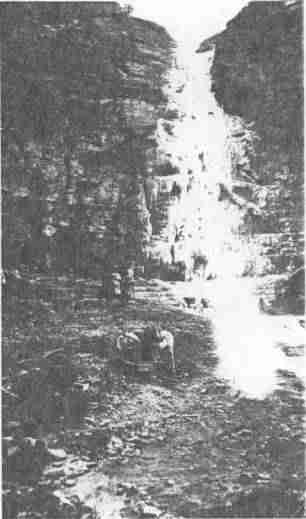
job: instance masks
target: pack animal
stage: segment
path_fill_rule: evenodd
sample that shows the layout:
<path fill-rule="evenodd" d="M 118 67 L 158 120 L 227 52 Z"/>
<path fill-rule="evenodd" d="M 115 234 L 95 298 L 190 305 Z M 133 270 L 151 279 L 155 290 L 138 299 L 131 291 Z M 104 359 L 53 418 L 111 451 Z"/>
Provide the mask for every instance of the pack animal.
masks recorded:
<path fill-rule="evenodd" d="M 148 360 L 151 357 L 152 361 L 155 356 L 155 352 L 159 353 L 163 351 L 167 351 L 170 357 L 172 373 L 175 373 L 176 369 L 174 350 L 174 337 L 172 333 L 166 330 L 162 330 L 158 328 L 152 334 L 151 345 L 148 344 L 148 328 L 143 332 L 141 337 L 137 334 L 132 332 L 128 332 L 119 336 L 116 341 L 116 347 L 123 359 L 132 361 L 136 364 L 142 361 Z M 151 349 L 151 355 L 149 353 L 148 349 Z"/>
<path fill-rule="evenodd" d="M 139 336 L 131 332 L 127 332 L 118 336 L 116 342 L 116 348 L 124 360 L 129 360 L 136 363 L 141 360 L 141 350 L 142 342 Z"/>

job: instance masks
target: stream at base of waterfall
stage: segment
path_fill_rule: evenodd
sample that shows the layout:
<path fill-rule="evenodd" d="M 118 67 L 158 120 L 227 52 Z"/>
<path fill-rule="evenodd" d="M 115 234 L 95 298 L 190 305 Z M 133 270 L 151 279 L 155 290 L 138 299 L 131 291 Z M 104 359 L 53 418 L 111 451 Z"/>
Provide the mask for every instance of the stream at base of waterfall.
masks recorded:
<path fill-rule="evenodd" d="M 263 397 L 275 388 L 277 383 L 277 370 L 282 369 L 292 371 L 302 377 L 304 373 L 302 359 L 288 358 L 281 350 L 280 345 L 288 342 L 293 346 L 302 346 L 305 341 L 304 331 L 294 316 L 269 316 L 261 313 L 258 304 L 257 287 L 261 280 L 256 274 L 264 272 L 264 258 L 253 247 L 247 232 L 241 232 L 244 213 L 242 208 L 220 197 L 220 185 L 226 186 L 230 192 L 232 186 L 233 150 L 235 146 L 231 137 L 235 131 L 243 129 L 250 139 L 254 138 L 253 132 L 245 124 L 241 118 L 227 115 L 217 103 L 211 89 L 210 71 L 214 51 L 198 54 L 194 53 L 186 55 L 185 49 L 178 46 L 175 66 L 170 72 L 167 92 L 170 108 L 178 111 L 178 118 L 173 122 L 172 135 L 167 134 L 161 124 L 157 134 L 161 154 L 171 155 L 171 162 L 180 170 L 175 180 L 181 188 L 181 194 L 169 207 L 167 235 L 169 239 L 161 244 L 160 256 L 170 263 L 169 251 L 172 243 L 176 260 L 186 263 L 190 282 L 177 283 L 173 290 L 181 301 L 184 296 L 209 299 L 213 310 L 211 317 L 214 327 L 215 339 L 219 354 L 219 374 L 229 379 L 234 386 L 252 397 Z M 194 256 L 203 257 L 207 263 L 197 274 L 192 274 Z M 255 269 L 255 276 L 247 278 L 244 274 L 249 264 Z M 245 150 L 236 146 L 235 153 L 243 155 Z M 181 238 L 175 242 L 178 231 Z"/>

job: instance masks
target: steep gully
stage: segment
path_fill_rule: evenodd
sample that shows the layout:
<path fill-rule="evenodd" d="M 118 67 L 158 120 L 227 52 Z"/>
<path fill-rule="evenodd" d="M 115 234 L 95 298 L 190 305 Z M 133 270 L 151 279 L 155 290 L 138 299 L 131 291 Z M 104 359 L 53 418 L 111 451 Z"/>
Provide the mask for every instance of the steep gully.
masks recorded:
<path fill-rule="evenodd" d="M 173 121 L 171 134 L 164 129 L 162 121 L 157 131 L 159 153 L 171 155 L 171 161 L 179 170 L 179 175 L 170 178 L 180 186 L 180 194 L 168 209 L 168 225 L 154 245 L 154 253 L 166 262 L 171 262 L 171 248 L 176 261 L 183 260 L 192 272 L 194 255 L 205 256 L 208 262 L 186 282 L 155 282 L 137 287 L 136 314 L 140 312 L 137 302 L 147 310 L 147 316 L 164 309 L 166 323 L 174 330 L 174 321 L 179 320 L 177 332 L 196 329 L 203 341 L 203 350 L 195 352 L 197 375 L 173 386 L 132 383 L 128 392 L 121 396 L 120 404 L 112 418 L 117 423 L 133 424 L 139 414 L 147 428 L 141 453 L 131 455 L 118 467 L 115 462 L 110 461 L 94 471 L 79 478 L 73 486 L 63 493 L 69 498 L 75 494 L 95 509 L 98 517 L 110 518 L 135 516 L 139 517 L 222 516 L 226 513 L 218 505 L 231 506 L 230 497 L 239 491 L 243 477 L 250 484 L 249 464 L 256 466 L 259 486 L 266 485 L 271 475 L 268 468 L 259 470 L 264 464 L 264 454 L 252 439 L 256 461 L 242 458 L 240 440 L 236 446 L 230 428 L 238 424 L 241 417 L 239 394 L 247 396 L 245 404 L 260 422 L 261 412 L 265 414 L 273 403 L 273 392 L 280 382 L 277 370 L 290 371 L 302 377 L 300 357 L 286 357 L 280 345 L 300 346 L 303 341 L 302 330 L 292 316 L 265 316 L 258 310 L 257 278 L 241 277 L 249 261 L 261 261 L 260 257 L 253 257 L 247 233 L 241 234 L 243 208 L 220 196 L 220 183 L 231 189 L 231 135 L 243 128 L 252 139 L 252 132 L 239 118 L 227 116 L 217 104 L 210 88 L 210 69 L 213 53 L 186 55 L 184 48 L 177 47 L 176 65 L 170 70 L 167 91 L 171 109 L 178 110 L 178 118 Z M 210 393 L 215 391 L 206 350 L 213 344 L 217 347 L 218 364 L 215 373 L 227 391 L 214 397 Z M 177 309 L 185 295 L 208 301 L 208 309 L 199 311 Z M 138 492 L 145 503 L 131 510 L 131 499 L 125 497 Z M 254 425 L 251 418 L 243 423 L 245 435 L 256 433 L 250 430 Z M 178 344 L 179 365 L 184 363 L 185 344 Z M 112 452 L 122 449 L 122 439 L 113 437 Z M 160 436 L 146 446 L 146 440 L 152 429 Z M 265 398 L 264 411 L 255 403 Z M 125 498 L 117 495 L 121 484 Z M 228 438 L 224 443 L 217 430 Z M 180 239 L 174 241 L 179 231 Z"/>

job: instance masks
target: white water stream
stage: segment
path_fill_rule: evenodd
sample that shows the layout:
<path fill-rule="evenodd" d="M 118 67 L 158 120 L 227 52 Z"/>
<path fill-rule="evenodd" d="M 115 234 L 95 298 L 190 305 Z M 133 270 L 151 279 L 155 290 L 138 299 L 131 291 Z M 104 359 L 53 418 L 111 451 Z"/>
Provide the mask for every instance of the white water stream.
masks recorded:
<path fill-rule="evenodd" d="M 247 238 L 239 233 L 242 216 L 242 210 L 228 201 L 219 201 L 221 182 L 230 188 L 232 180 L 231 174 L 232 166 L 229 143 L 238 118 L 228 116 L 217 104 L 211 89 L 210 69 L 214 51 L 201 54 L 186 54 L 184 46 L 177 48 L 176 66 L 170 72 L 167 94 L 170 100 L 169 108 L 178 110 L 180 118 L 173 121 L 173 135 L 169 135 L 160 124 L 157 134 L 160 153 L 171 154 L 171 163 L 180 169 L 176 179 L 182 190 L 181 196 L 169 207 L 168 223 L 168 241 L 160 252 L 164 260 L 169 261 L 170 244 L 175 244 L 175 261 L 183 260 L 191 269 L 193 253 L 204 255 L 209 259 L 206 272 L 189 283 L 178 283 L 174 289 L 178 296 L 189 295 L 209 298 L 213 307 L 211 314 L 219 356 L 219 375 L 230 380 L 234 387 L 255 398 L 263 398 L 277 386 L 277 369 L 290 370 L 303 377 L 304 367 L 301 358 L 287 357 L 280 348 L 280 343 L 298 347 L 304 343 L 304 330 L 293 316 L 270 316 L 259 313 L 258 298 L 255 294 L 256 279 L 250 279 L 240 277 L 250 259 L 258 264 L 260 257 L 254 258 Z M 184 230 L 179 241 L 174 243 L 175 234 L 180 228 Z M 217 279 L 213 281 L 204 280 L 210 274 L 216 274 Z"/>

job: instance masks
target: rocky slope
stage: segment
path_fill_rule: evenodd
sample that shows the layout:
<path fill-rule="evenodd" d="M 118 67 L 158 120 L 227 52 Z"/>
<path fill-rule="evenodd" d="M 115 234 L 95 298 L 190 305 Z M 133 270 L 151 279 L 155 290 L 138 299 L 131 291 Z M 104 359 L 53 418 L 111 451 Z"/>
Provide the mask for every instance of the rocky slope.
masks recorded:
<path fill-rule="evenodd" d="M 209 311 L 196 315 L 181 309 L 166 284 L 154 281 L 137 283 L 136 299 L 126 306 L 111 305 L 98 297 L 99 283 L 61 275 L 60 279 L 45 275 L 34 281 L 32 297 L 27 301 L 15 298 L 4 316 L 3 371 L 3 518 L 12 519 L 22 516 L 26 519 L 86 519 L 109 518 L 140 519 L 148 518 L 175 519 L 190 517 L 304 517 L 303 383 L 291 373 L 279 371 L 279 388 L 262 400 L 249 398 L 232 387 L 216 373 L 217 353 Z M 175 334 L 177 373 L 174 377 L 168 370 L 167 355 L 163 367 L 150 374 L 135 375 L 121 365 L 115 346 L 116 336 L 125 331 L 142 330 L 150 323 L 158 323 Z"/>
<path fill-rule="evenodd" d="M 165 30 L 156 24 L 132 17 L 129 8 L 122 8 L 116 2 L 79 4 L 63 3 L 50 6 L 39 4 L 5 4 L 0 7 L 3 25 L 3 110 L 4 128 L 3 151 L 3 188 L 4 268 L 24 267 L 65 271 L 72 269 L 78 273 L 99 275 L 104 257 L 114 260 L 123 248 L 141 261 L 145 247 L 152 232 L 151 216 L 153 195 L 157 191 L 154 176 L 164 165 L 157 159 L 155 133 L 158 119 L 166 112 L 167 99 L 163 92 L 166 72 L 171 62 L 173 42 Z"/>

